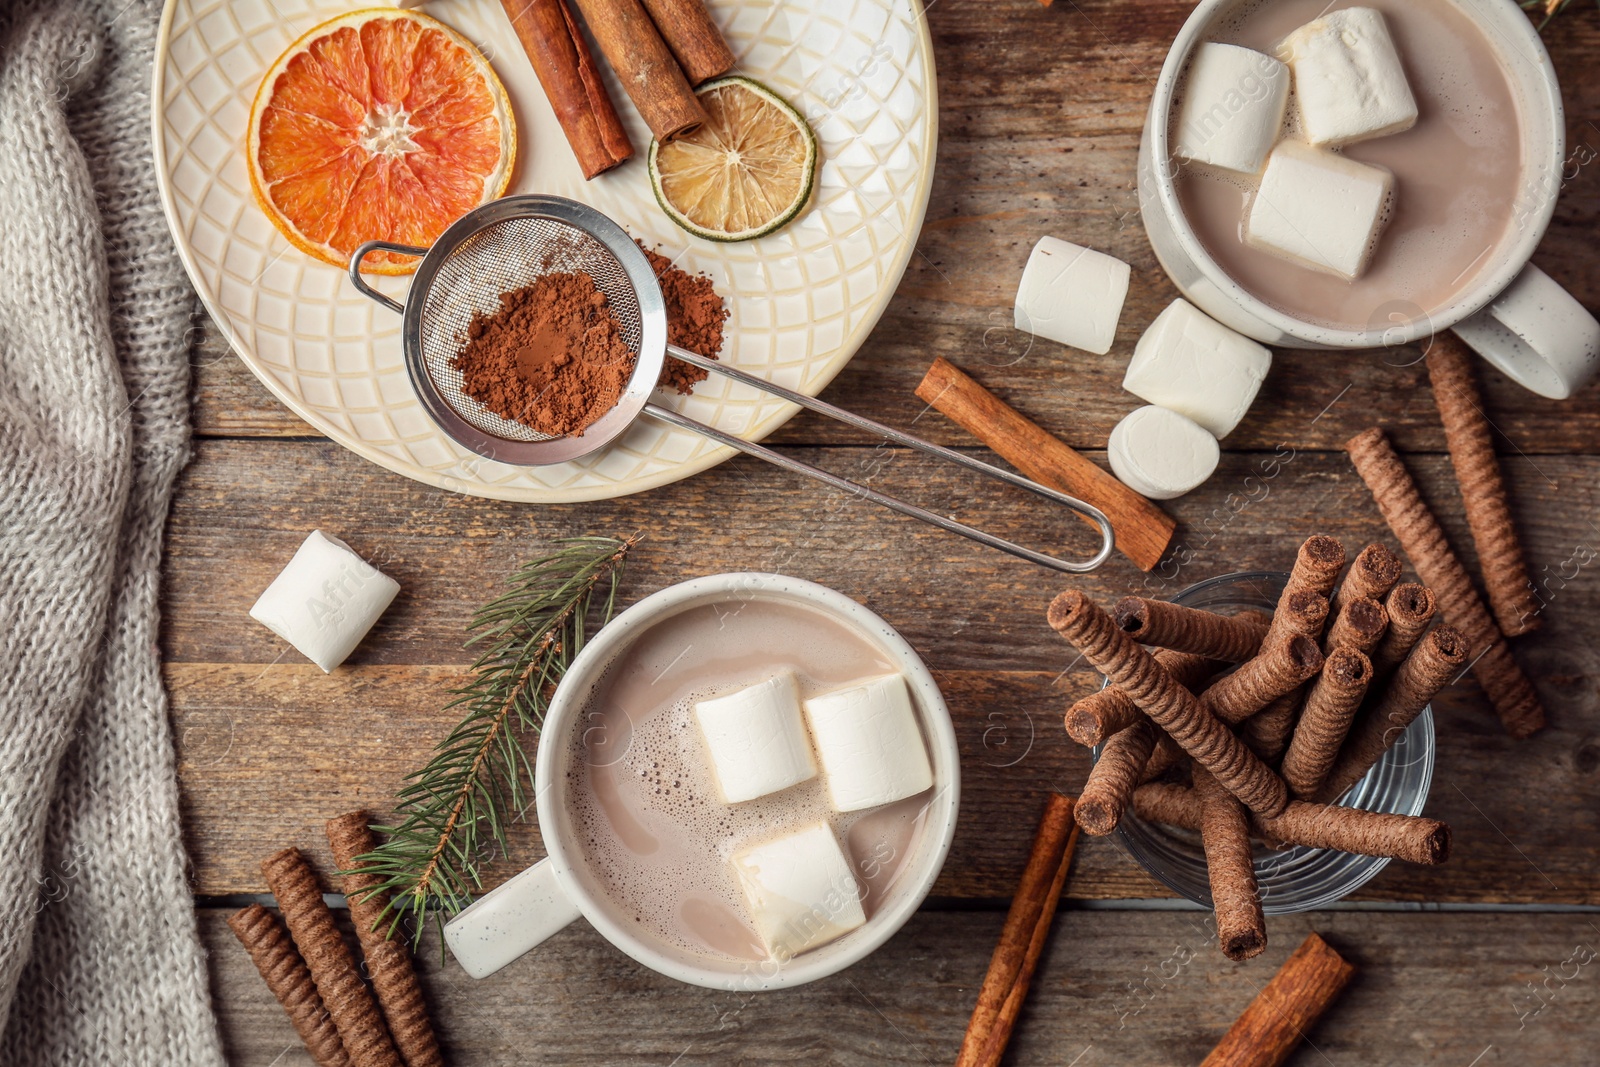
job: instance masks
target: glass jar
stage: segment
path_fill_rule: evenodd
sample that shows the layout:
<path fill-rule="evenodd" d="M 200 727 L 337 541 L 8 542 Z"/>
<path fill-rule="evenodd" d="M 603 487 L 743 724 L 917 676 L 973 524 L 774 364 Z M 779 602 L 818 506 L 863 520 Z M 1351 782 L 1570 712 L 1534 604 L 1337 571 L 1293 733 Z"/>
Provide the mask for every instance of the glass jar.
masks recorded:
<path fill-rule="evenodd" d="M 1254 866 L 1265 914 L 1286 914 L 1323 908 L 1349 895 L 1379 873 L 1390 860 L 1329 850 L 1298 847 L 1275 851 L 1255 843 Z M 1340 805 L 1387 813 L 1420 816 L 1429 793 L 1435 760 L 1435 737 L 1431 708 L 1424 710 L 1364 778 L 1338 800 Z M 1206 908 L 1212 907 L 1206 862 L 1198 833 L 1140 820 L 1130 807 L 1114 834 L 1134 860 L 1169 889 Z M 1175 604 L 1226 614 L 1250 610 L 1273 611 L 1289 576 L 1281 572 L 1247 572 L 1221 576 L 1193 585 L 1172 598 Z"/>

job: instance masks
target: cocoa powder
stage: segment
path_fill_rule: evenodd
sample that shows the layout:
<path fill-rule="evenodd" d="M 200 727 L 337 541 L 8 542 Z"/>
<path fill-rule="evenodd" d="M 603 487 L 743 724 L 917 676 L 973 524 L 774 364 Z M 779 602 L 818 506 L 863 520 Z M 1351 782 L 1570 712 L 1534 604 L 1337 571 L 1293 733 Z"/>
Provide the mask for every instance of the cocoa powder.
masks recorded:
<path fill-rule="evenodd" d="M 463 391 L 493 413 L 550 436 L 582 435 L 585 429 L 617 404 L 634 370 L 636 355 L 623 340 L 620 326 L 605 297 L 586 272 L 545 274 L 529 286 L 503 293 L 497 312 L 476 314 L 468 325 L 466 339 L 451 364 L 463 375 Z"/>
<path fill-rule="evenodd" d="M 662 289 L 667 311 L 669 343 L 712 359 L 719 358 L 724 340 L 724 325 L 729 313 L 709 276 L 692 274 L 674 266 L 669 258 L 641 245 L 655 273 Z M 668 356 L 658 383 L 683 395 L 691 394 L 694 385 L 708 377 L 709 372 Z"/>

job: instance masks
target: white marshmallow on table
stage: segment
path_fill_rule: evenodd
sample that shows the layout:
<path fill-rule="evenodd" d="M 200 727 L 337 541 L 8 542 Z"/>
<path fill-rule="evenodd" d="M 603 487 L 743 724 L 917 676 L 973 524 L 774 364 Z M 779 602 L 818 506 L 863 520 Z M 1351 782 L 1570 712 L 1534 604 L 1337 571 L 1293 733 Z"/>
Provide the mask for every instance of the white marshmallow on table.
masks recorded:
<path fill-rule="evenodd" d="M 1271 366 L 1270 350 L 1215 321 L 1181 298 L 1173 302 L 1141 336 L 1123 381 L 1123 388 L 1151 404 L 1165 407 L 1189 418 L 1218 439 L 1227 437 L 1247 413 Z"/>
<path fill-rule="evenodd" d="M 846 812 L 892 803 L 929 789 L 933 782 L 932 770 L 904 677 L 896 674 L 871 679 L 806 700 L 803 706 L 835 810 Z"/>
<path fill-rule="evenodd" d="M 1410 129 L 1418 120 L 1418 108 L 1382 13 L 1370 8 L 1349 8 L 1330 13 L 1298 29 L 1283 41 L 1278 52 L 1292 68 L 1298 112 L 1306 138 L 1313 144 L 1336 146 L 1398 133 Z"/>
<path fill-rule="evenodd" d="M 793 673 L 784 671 L 767 680 L 723 696 L 698 702 L 693 709 L 709 753 L 716 781 L 725 803 L 738 803 L 776 792 L 812 778 L 817 772 L 801 715 L 799 695 Z"/>
<path fill-rule="evenodd" d="M 343 542 L 315 530 L 306 538 L 289 563 L 250 609 L 251 617 L 262 623 L 328 673 L 346 659 L 398 594 L 400 585 L 363 560 Z"/>
<path fill-rule="evenodd" d="M 1015 328 L 1095 354 L 1105 355 L 1112 347 L 1129 286 L 1131 271 L 1127 264 L 1105 254 L 1045 235 L 1034 245 L 1019 286 L 1014 313 Z"/>
<path fill-rule="evenodd" d="M 1160 406 L 1150 405 L 1135 410 L 1123 419 L 1112 432 L 1108 446 L 1108 457 L 1114 473 L 1129 488 L 1152 500 L 1174 499 L 1192 491 L 1211 477 L 1220 462 L 1220 450 L 1217 440 L 1210 432 L 1182 414 Z"/>
<path fill-rule="evenodd" d="M 1271 56 L 1240 46 L 1205 42 L 1195 52 L 1186 78 L 1176 132 L 1178 154 L 1186 159 L 1248 174 L 1257 173 L 1282 132 L 1291 85 L 1289 67 Z"/>
<path fill-rule="evenodd" d="M 835 939 L 866 923 L 861 890 L 833 830 L 825 823 L 820 823 L 753 847 L 731 858 L 743 889 L 757 933 L 773 957 L 783 960 Z"/>
<path fill-rule="evenodd" d="M 1294 141 L 1285 141 L 1272 151 L 1246 221 L 1245 243 L 1309 268 L 1352 280 L 1364 273 L 1387 221 L 1394 187 L 1393 175 L 1383 168 L 1357 162 L 1335 153 Z"/>

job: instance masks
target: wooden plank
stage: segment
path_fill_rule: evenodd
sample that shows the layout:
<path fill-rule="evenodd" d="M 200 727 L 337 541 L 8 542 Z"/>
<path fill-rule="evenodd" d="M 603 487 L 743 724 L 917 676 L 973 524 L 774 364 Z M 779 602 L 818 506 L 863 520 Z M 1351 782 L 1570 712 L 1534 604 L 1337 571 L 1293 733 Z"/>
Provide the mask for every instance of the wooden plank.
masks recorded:
<path fill-rule="evenodd" d="M 961 898 L 1003 898 L 1015 883 L 1032 820 L 1018 802 L 1050 787 L 1077 789 L 1088 765 L 1057 724 L 1066 702 L 1098 681 L 1041 621 L 1051 591 L 1073 583 L 1106 602 L 1139 586 L 1164 597 L 1201 578 L 1242 569 L 1282 568 L 1308 530 L 1305 515 L 1354 546 L 1381 535 L 1381 519 L 1342 455 L 1287 453 L 1271 479 L 1261 473 L 1268 456 L 1231 456 L 1212 489 L 1178 504 L 1186 553 L 1164 572 L 1144 577 L 1119 560 L 1092 576 L 1064 579 L 860 504 L 841 507 L 823 491 L 795 487 L 783 473 L 746 459 L 636 501 L 538 509 L 442 494 L 374 469 L 326 442 L 208 441 L 186 474 L 170 527 L 163 638 L 180 740 L 186 823 L 201 893 L 258 890 L 255 862 L 288 840 L 314 845 L 322 819 L 359 804 L 379 806 L 450 724 L 437 710 L 465 656 L 460 647 L 466 621 L 517 563 L 560 534 L 649 529 L 627 583 L 625 603 L 693 574 L 772 568 L 830 584 L 881 612 L 923 654 L 947 689 L 964 751 L 964 811 L 954 853 L 936 893 Z M 1592 875 L 1599 806 L 1600 650 L 1595 639 L 1600 595 L 1592 570 L 1572 562 L 1600 540 L 1593 524 L 1600 458 L 1544 457 L 1511 463 L 1511 484 L 1550 603 L 1548 631 L 1518 644 L 1549 704 L 1553 728 L 1526 744 L 1508 741 L 1469 682 L 1441 701 L 1441 752 L 1432 810 L 1458 829 L 1457 856 L 1437 871 L 1393 867 L 1365 890 L 1367 897 L 1416 900 L 1600 902 Z M 248 608 L 311 528 L 344 535 L 401 581 L 405 593 L 344 670 L 327 678 L 246 617 Z M 1084 897 L 1148 896 L 1160 891 L 1107 841 L 1088 845 L 1071 893 Z M 1039 506 L 1012 498 L 978 507 L 978 518 L 1045 544 L 1053 530 L 1079 534 L 1072 518 L 1045 523 Z M 1445 460 L 1425 455 L 1413 464 L 1458 543 L 1468 545 Z M 922 460 L 894 454 L 881 481 L 957 498 L 960 484 Z M 829 449 L 826 457 L 842 470 L 883 458 L 869 450 Z M 539 854 L 531 837 L 518 842 L 518 861 Z"/>
<path fill-rule="evenodd" d="M 1593 915 L 1511 915 L 1323 913 L 1269 919 L 1270 946 L 1263 956 L 1241 966 L 1221 957 L 1202 913 L 1061 911 L 1006 1062 L 1022 1067 L 1139 1067 L 1198 1062 L 1309 930 L 1316 930 L 1359 968 L 1353 983 L 1288 1062 L 1295 1067 L 1333 1063 L 1570 1064 L 1592 1062 L 1593 1019 L 1600 1006 L 1594 961 L 1600 942 Z M 1002 920 L 998 913 L 923 913 L 872 957 L 833 977 L 794 990 L 749 996 L 694 988 L 654 975 L 612 948 L 586 926 L 565 931 L 498 974 L 476 983 L 440 955 L 433 936 L 418 958 L 443 1045 L 456 1067 L 553 1064 L 681 1065 L 796 1062 L 920 1067 L 952 1061 Z M 236 1067 L 310 1064 L 284 1017 L 223 922 L 225 912 L 203 908 L 200 927 L 211 954 L 212 985 L 230 1062 Z"/>
<path fill-rule="evenodd" d="M 943 418 L 923 418 L 912 390 L 936 355 L 949 358 L 1077 448 L 1102 448 L 1114 423 L 1139 403 L 1119 386 L 1137 335 L 1175 295 L 1144 235 L 1134 183 L 1138 138 L 1165 49 L 1192 6 L 1177 0 L 1093 1 L 1040 10 L 1023 3 L 1001 17 L 984 4 L 933 4 L 928 11 L 940 71 L 941 140 L 928 221 L 895 299 L 879 327 L 827 396 L 898 426 L 910 426 L 944 443 L 967 440 Z M 1256 407 L 1226 443 L 1231 448 L 1332 447 L 1370 420 L 1393 426 L 1401 447 L 1440 449 L 1442 440 L 1415 348 L 1391 353 L 1281 353 Z M 1600 56 L 1600 21 L 1579 14 L 1546 34 L 1566 98 L 1571 177 L 1537 261 L 1590 307 L 1600 306 L 1600 259 L 1592 255 L 1600 202 L 1600 81 L 1590 75 Z M 1017 334 L 1010 308 L 1028 249 L 1047 232 L 1127 259 L 1135 271 L 1115 349 L 1101 358 Z M 212 328 L 195 360 L 201 433 L 232 435 L 302 435 L 309 430 L 251 377 Z M 1565 405 L 1543 400 L 1490 372 L 1488 407 L 1515 447 L 1527 453 L 1591 451 L 1600 435 L 1600 384 Z M 775 438 L 790 443 L 861 443 L 861 434 L 804 416 Z M 1344 414 L 1310 421 L 1348 384 Z"/>

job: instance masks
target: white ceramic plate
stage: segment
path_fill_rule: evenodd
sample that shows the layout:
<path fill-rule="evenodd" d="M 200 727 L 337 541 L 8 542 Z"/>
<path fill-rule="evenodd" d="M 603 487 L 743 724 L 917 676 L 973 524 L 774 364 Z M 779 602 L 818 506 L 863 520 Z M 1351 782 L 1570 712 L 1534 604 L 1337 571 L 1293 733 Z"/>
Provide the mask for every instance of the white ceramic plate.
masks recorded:
<path fill-rule="evenodd" d="M 739 71 L 770 84 L 804 112 L 820 139 L 821 159 L 815 203 L 793 225 L 765 239 L 728 245 L 691 238 L 673 225 L 655 204 L 644 169 L 649 136 L 621 92 L 612 92 L 636 145 L 634 159 L 586 184 L 500 5 L 489 0 L 437 0 L 422 7 L 480 45 L 509 92 L 519 124 L 519 161 L 512 191 L 554 193 L 587 202 L 690 271 L 710 274 L 732 310 L 722 358 L 765 378 L 814 396 L 843 368 L 873 328 L 902 276 L 921 226 L 934 165 L 937 105 L 931 44 L 919 0 L 713 0 L 712 8 L 739 60 Z M 154 76 L 154 136 L 164 205 L 183 260 L 206 306 L 244 362 L 281 401 L 320 432 L 376 464 L 434 486 L 489 497 L 542 503 L 605 499 L 660 486 L 704 470 L 735 453 L 691 433 L 642 419 L 611 447 L 581 461 L 542 468 L 515 467 L 472 456 L 437 429 L 414 398 L 402 359 L 398 317 L 358 295 L 338 268 L 312 261 L 281 237 L 253 201 L 241 149 L 251 102 L 265 69 L 299 34 L 331 16 L 361 6 L 305 0 L 167 0 Z M 795 412 L 796 408 L 713 374 L 690 398 L 658 398 L 695 418 L 752 440 L 768 435 Z M 402 300 L 408 278 L 389 278 L 378 286 Z"/>

